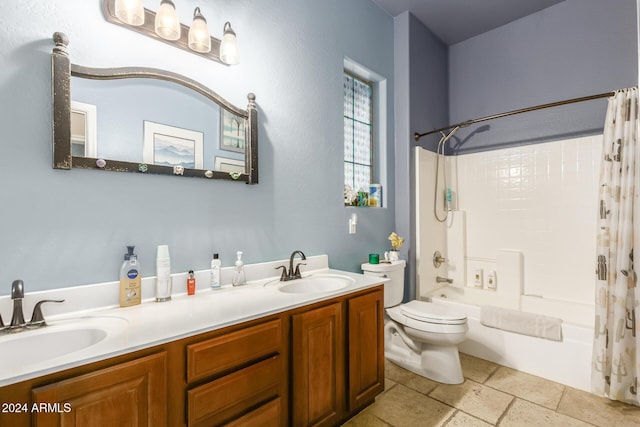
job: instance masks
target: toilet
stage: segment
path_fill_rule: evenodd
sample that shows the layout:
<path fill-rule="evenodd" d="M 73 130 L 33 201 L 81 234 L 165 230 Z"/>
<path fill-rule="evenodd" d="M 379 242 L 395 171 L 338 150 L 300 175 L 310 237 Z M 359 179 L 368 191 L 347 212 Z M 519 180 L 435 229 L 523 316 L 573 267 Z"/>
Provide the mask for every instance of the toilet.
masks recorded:
<path fill-rule="evenodd" d="M 391 280 L 384 284 L 384 296 L 385 316 L 384 321 L 385 357 L 397 365 L 430 379 L 447 384 L 459 384 L 464 382 L 457 345 L 465 340 L 468 329 L 466 314 L 430 302 L 413 300 L 403 304 L 405 260 L 399 260 L 388 263 L 373 264 L 365 263 L 361 267 L 365 275 L 374 275 L 380 277 L 387 277 Z"/>

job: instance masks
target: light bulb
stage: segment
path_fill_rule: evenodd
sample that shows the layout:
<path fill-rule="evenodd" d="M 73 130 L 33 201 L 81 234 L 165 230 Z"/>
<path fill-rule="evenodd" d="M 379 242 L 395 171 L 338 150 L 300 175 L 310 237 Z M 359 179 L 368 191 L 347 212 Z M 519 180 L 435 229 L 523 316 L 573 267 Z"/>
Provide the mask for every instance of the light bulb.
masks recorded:
<path fill-rule="evenodd" d="M 144 9 L 142 0 L 115 0 L 115 14 L 118 19 L 127 24 L 135 26 L 139 26 L 144 24 Z"/>
<path fill-rule="evenodd" d="M 188 44 L 189 48 L 196 52 L 205 53 L 210 52 L 211 48 L 211 40 L 205 17 L 201 13 L 199 7 L 195 7 L 193 22 L 188 35 Z"/>
<path fill-rule="evenodd" d="M 180 25 L 175 8 L 175 6 L 171 0 L 162 0 L 161 4 L 156 14 L 155 21 L 155 32 L 161 37 L 167 40 L 178 40 L 180 37 Z"/>
<path fill-rule="evenodd" d="M 229 22 L 226 22 L 224 26 L 223 35 L 220 47 L 220 58 L 222 62 L 231 65 L 235 65 L 239 63 L 239 54 L 235 32 L 233 31 Z"/>

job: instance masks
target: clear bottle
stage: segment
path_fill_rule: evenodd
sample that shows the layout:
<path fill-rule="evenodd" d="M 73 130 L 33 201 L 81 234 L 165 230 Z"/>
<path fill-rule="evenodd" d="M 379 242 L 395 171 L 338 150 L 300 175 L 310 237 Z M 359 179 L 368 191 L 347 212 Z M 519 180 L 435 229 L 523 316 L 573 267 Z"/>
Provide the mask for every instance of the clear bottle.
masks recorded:
<path fill-rule="evenodd" d="M 244 268 L 244 264 L 242 260 L 242 256 L 243 252 L 238 250 L 237 255 L 237 259 L 235 263 L 235 267 L 232 282 L 232 286 L 237 286 L 246 285 L 246 280 Z"/>
<path fill-rule="evenodd" d="M 120 280 L 120 294 L 119 301 L 121 307 L 126 307 L 141 304 L 141 284 L 140 265 L 134 252 L 135 246 L 127 246 L 128 253 L 124 255 L 124 260 L 121 266 L 119 278 Z"/>
<path fill-rule="evenodd" d="M 221 261 L 218 253 L 214 253 L 211 263 L 211 270 L 210 272 L 211 276 L 211 280 L 210 285 L 212 289 L 221 289 Z"/>

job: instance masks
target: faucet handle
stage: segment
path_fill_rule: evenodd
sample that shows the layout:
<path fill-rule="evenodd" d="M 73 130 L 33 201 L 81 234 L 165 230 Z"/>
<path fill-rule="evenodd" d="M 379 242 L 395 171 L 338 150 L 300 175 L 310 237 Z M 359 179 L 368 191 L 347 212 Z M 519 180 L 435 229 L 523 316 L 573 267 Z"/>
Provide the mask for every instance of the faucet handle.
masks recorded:
<path fill-rule="evenodd" d="M 11 299 L 20 299 L 24 298 L 24 285 L 23 281 L 18 279 L 19 280 L 15 280 L 12 282 L 11 291 Z"/>
<path fill-rule="evenodd" d="M 293 275 L 297 278 L 301 278 L 300 267 L 300 265 L 308 265 L 305 263 L 299 262 L 301 263 L 297 263 L 295 268 L 295 272 Z"/>
<path fill-rule="evenodd" d="M 287 276 L 286 267 L 285 265 L 282 265 L 275 268 L 276 270 L 280 268 L 284 269 L 282 271 L 282 273 L 280 279 L 280 281 L 286 281 Z"/>
<path fill-rule="evenodd" d="M 50 302 L 57 303 L 61 303 L 66 300 L 40 300 L 35 306 L 33 312 L 32 317 L 28 325 L 30 327 L 38 327 L 45 326 L 46 324 L 44 317 L 42 313 L 41 306 L 42 304 Z"/>

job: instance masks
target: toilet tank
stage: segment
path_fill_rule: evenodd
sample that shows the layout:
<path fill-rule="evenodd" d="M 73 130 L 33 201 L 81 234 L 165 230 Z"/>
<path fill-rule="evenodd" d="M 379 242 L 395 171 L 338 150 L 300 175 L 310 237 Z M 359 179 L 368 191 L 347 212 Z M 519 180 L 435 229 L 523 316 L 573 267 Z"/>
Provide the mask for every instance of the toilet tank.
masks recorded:
<path fill-rule="evenodd" d="M 404 287 L 404 271 L 406 263 L 404 259 L 387 263 L 374 264 L 366 263 L 361 265 L 364 274 L 380 277 L 386 277 L 390 279 L 390 281 L 384 284 L 384 307 L 391 307 L 399 304 L 403 301 Z"/>

